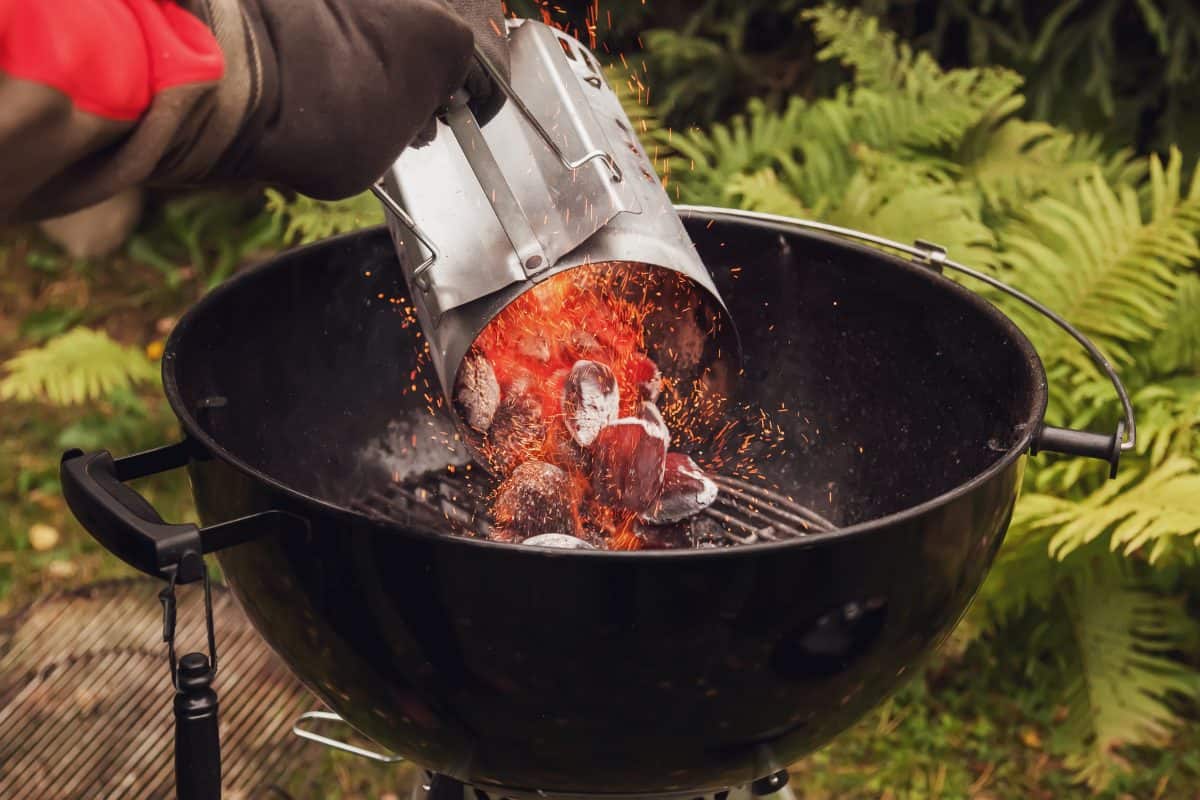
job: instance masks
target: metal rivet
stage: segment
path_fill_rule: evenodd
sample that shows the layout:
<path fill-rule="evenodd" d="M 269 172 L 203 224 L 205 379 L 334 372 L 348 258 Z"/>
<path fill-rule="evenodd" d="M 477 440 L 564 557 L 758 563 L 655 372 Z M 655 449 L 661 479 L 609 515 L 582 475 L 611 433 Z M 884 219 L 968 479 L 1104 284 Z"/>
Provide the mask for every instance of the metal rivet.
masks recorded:
<path fill-rule="evenodd" d="M 526 268 L 530 270 L 537 270 L 543 265 L 543 258 L 539 255 L 534 255 L 527 259 L 525 263 Z"/>

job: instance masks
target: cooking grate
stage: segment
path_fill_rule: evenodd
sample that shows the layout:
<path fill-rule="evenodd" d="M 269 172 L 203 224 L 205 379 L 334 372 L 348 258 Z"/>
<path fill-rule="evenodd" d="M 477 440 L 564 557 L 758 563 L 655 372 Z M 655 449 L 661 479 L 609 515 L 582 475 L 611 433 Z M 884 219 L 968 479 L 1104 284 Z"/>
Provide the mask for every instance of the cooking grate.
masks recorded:
<path fill-rule="evenodd" d="M 687 521 L 687 536 L 694 547 L 715 547 L 786 540 L 832 531 L 836 526 L 822 516 L 775 492 L 739 479 L 714 474 L 713 479 L 721 489 L 717 501 L 709 508 Z M 424 525 L 446 533 L 487 539 L 493 527 L 486 510 L 488 489 L 471 480 L 443 471 L 435 471 L 370 490 L 360 495 L 351 505 L 354 510 L 378 520 L 407 525 Z"/>

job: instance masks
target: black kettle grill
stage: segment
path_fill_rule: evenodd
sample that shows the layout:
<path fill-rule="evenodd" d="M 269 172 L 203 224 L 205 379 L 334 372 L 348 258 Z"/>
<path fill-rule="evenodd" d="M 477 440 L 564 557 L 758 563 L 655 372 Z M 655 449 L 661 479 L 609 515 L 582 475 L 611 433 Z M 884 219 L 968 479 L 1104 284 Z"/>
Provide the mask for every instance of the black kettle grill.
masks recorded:
<path fill-rule="evenodd" d="M 1009 524 L 1027 452 L 1043 449 L 1101 458 L 1114 465 L 1134 436 L 1127 397 L 1125 426 L 1112 436 L 1045 427 L 1047 391 L 1042 365 L 1026 337 L 992 305 L 938 273 L 954 264 L 935 246 L 904 247 L 808 223 L 717 209 L 681 209 L 686 226 L 740 329 L 745 361 L 738 399 L 770 411 L 784 438 L 784 454 L 761 462 L 762 473 L 785 494 L 774 513 L 795 526 L 762 526 L 745 546 L 645 552 L 567 551 L 498 543 L 445 533 L 446 507 L 435 492 L 409 491 L 382 514 L 362 506 L 363 491 L 449 473 L 462 454 L 434 442 L 453 426 L 430 413 L 421 391 L 409 391 L 421 341 L 395 310 L 404 290 L 391 239 L 378 228 L 290 252 L 218 287 L 183 316 L 165 348 L 164 389 L 186 435 L 180 443 L 116 460 L 105 451 L 64 455 L 63 491 L 76 517 L 107 548 L 142 571 L 177 584 L 207 579 L 201 554 L 213 553 L 251 622 L 300 679 L 345 722 L 396 755 L 494 795 L 688 795 L 752 785 L 832 738 L 885 698 L 952 628 L 978 589 Z M 189 654 L 179 667 L 180 797 L 216 797 L 214 663 Z M 203 527 L 167 523 L 123 481 L 186 466 Z M 845 241 L 840 232 L 903 250 L 911 260 Z M 745 515 L 753 523 L 772 502 L 766 496 Z M 414 381 L 437 387 L 429 369 Z"/>

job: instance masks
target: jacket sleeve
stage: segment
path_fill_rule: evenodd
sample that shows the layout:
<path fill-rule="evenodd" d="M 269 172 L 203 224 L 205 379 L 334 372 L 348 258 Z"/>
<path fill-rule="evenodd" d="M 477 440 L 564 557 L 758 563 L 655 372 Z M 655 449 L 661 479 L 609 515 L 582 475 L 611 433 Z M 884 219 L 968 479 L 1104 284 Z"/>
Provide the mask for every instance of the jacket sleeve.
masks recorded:
<path fill-rule="evenodd" d="M 244 85 L 240 97 L 223 98 L 216 90 L 227 70 L 226 59 L 213 28 L 171 0 L 0 0 L 0 222 L 42 218 L 78 210 L 146 180 L 163 163 L 171 160 L 186 121 L 225 102 L 251 103 Z"/>

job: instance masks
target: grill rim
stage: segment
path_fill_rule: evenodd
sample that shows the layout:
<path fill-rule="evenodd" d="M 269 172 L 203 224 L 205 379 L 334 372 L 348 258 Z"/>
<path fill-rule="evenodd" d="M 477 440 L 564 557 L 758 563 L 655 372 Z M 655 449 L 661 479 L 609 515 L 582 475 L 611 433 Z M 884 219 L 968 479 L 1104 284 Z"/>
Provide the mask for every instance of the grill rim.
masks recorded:
<path fill-rule="evenodd" d="M 183 400 L 176 372 L 179 348 L 196 321 L 208 314 L 208 309 L 262 273 L 288 268 L 287 258 L 301 252 L 311 253 L 353 246 L 374 238 L 391 247 L 386 226 L 375 226 L 329 238 L 252 267 L 226 281 L 205 295 L 182 315 L 165 343 L 161 369 L 164 393 L 187 438 L 215 458 L 302 508 L 310 506 L 323 515 L 407 536 L 465 547 L 496 548 L 540 557 L 580 559 L 677 559 L 728 558 L 747 552 L 759 553 L 784 548 L 808 548 L 855 537 L 862 537 L 915 520 L 951 504 L 1003 473 L 1027 454 L 1043 422 L 1048 402 L 1047 378 L 1041 358 L 1023 331 L 1002 311 L 979 294 L 926 267 L 884 251 L 827 234 L 803 229 L 773 216 L 743 212 L 738 215 L 740 223 L 783 235 L 791 235 L 831 244 L 888 262 L 892 266 L 954 295 L 1005 332 L 1032 372 L 1032 408 L 1017 441 L 985 470 L 948 491 L 906 509 L 810 537 L 716 548 L 659 549 L 634 551 L 567 549 L 475 539 L 392 523 L 388 525 L 364 513 L 294 489 L 240 459 L 205 432 Z M 717 212 L 680 204 L 675 207 L 686 220 L 721 222 L 730 219 Z"/>

